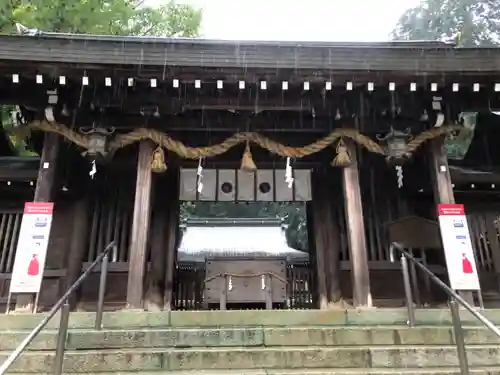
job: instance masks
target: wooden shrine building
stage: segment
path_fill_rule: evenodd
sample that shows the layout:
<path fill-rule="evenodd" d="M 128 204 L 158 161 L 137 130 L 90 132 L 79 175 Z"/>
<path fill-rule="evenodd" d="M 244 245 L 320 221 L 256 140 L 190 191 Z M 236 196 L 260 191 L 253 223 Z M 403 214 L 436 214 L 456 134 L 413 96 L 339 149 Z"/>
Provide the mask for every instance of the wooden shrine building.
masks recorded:
<path fill-rule="evenodd" d="M 208 297 L 209 262 L 192 261 L 176 256 L 181 243 L 180 213 L 182 202 L 298 202 L 307 206 L 309 256 L 298 259 L 288 258 L 266 266 L 266 271 L 239 264 L 239 276 L 229 267 L 218 275 L 249 278 L 253 272 L 262 277 L 263 290 L 272 284 L 274 290 L 265 296 L 267 307 L 308 308 L 326 308 L 342 300 L 352 306 L 397 305 L 403 294 L 399 264 L 389 262 L 389 242 L 400 240 L 442 277 L 446 278 L 443 253 L 436 224 L 436 203 L 458 202 L 466 204 L 483 292 L 494 297 L 499 293 L 500 251 L 498 224 L 500 209 L 500 155 L 496 150 L 500 132 L 500 48 L 461 48 L 439 42 L 333 43 L 235 42 L 189 39 L 147 38 L 38 33 L 32 36 L 0 36 L 0 102 L 2 108 L 0 146 L 0 296 L 5 303 L 17 243 L 24 201 L 55 201 L 55 210 L 39 308 L 48 308 L 113 239 L 119 246 L 112 254 L 106 302 L 109 308 L 202 309 Z M 97 270 L 71 302 L 75 308 L 94 308 L 99 275 Z M 422 280 L 417 280 L 420 298 L 432 304 L 441 298 Z M 12 301 L 18 309 L 33 303 L 31 296 L 21 296 Z M 25 144 L 29 157 L 19 153 L 19 144 Z"/>

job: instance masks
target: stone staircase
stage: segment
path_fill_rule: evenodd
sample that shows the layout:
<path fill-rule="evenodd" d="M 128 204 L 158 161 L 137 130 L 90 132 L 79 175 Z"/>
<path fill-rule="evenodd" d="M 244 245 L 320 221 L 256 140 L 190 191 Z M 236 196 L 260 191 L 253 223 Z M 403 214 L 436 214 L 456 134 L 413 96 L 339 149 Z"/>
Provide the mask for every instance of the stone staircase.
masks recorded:
<path fill-rule="evenodd" d="M 407 318 L 405 309 L 378 309 L 358 311 L 222 311 L 154 313 L 129 311 L 105 314 L 103 331 L 92 330 L 95 315 L 91 313 L 72 313 L 64 367 L 64 373 L 159 375 L 157 374 L 271 375 L 314 374 L 318 375 L 363 374 L 432 374 L 437 375 L 460 374 L 451 325 L 451 317 L 448 310 L 417 310 L 417 328 L 407 328 L 406 323 Z M 473 374 L 500 374 L 500 340 L 480 325 L 474 318 L 464 311 L 462 315 L 468 352 L 468 358 Z M 56 344 L 58 320 L 57 315 L 15 363 L 9 373 L 51 374 Z M 0 315 L 0 362 L 5 359 L 43 316 L 39 315 Z M 487 310 L 484 315 L 496 323 L 500 323 L 500 310 Z"/>

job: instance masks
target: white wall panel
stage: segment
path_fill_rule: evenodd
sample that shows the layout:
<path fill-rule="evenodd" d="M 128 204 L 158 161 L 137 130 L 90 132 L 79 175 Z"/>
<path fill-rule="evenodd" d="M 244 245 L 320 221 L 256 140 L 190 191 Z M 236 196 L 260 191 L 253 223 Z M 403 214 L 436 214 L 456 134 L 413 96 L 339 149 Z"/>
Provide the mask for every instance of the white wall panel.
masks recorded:
<path fill-rule="evenodd" d="M 238 170 L 237 173 L 238 184 L 237 185 L 237 201 L 255 201 L 255 179 L 256 177 L 255 172 L 249 172 Z"/>
<path fill-rule="evenodd" d="M 197 173 L 196 169 L 181 169 L 180 174 L 180 188 L 179 199 L 182 201 L 195 201 L 197 198 L 196 190 L 197 188 Z"/>
<path fill-rule="evenodd" d="M 297 201 L 309 201 L 312 199 L 311 188 L 311 170 L 302 170 L 296 169 L 295 171 L 294 169 L 295 199 Z"/>

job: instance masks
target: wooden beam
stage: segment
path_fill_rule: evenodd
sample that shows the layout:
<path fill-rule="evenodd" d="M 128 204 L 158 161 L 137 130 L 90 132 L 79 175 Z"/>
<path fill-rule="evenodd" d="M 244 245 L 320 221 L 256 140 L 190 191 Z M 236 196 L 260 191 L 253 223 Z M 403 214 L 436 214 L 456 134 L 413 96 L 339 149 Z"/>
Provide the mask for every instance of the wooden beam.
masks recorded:
<path fill-rule="evenodd" d="M 127 291 L 127 308 L 134 309 L 143 309 L 143 286 L 146 266 L 148 238 L 150 222 L 152 177 L 151 172 L 151 157 L 153 150 L 153 144 L 149 141 L 142 141 L 139 145 L 137 171 L 136 187 L 134 205 L 134 209 L 131 234 L 129 257 L 129 269 Z"/>
<path fill-rule="evenodd" d="M 372 303 L 372 299 L 370 289 L 370 281 L 368 263 L 367 245 L 366 241 L 364 224 L 363 211 L 359 181 L 359 175 L 356 151 L 356 146 L 351 140 L 345 142 L 352 160 L 351 164 L 343 169 L 343 190 L 346 221 L 346 228 L 352 265 L 353 297 L 354 306 L 364 306 L 371 307 Z"/>
<path fill-rule="evenodd" d="M 60 138 L 58 134 L 52 133 L 46 133 L 42 154 L 40 161 L 40 166 L 37 179 L 35 191 L 33 200 L 36 202 L 50 202 L 53 197 L 54 188 L 56 177 L 57 160 L 60 147 Z M 33 311 L 34 295 L 28 294 L 21 294 L 17 297 L 15 311 Z M 50 252 L 50 248 L 46 251 Z"/>
<path fill-rule="evenodd" d="M 305 112 L 301 113 L 269 112 L 262 113 L 251 117 L 228 114 L 220 111 L 196 111 L 179 114 L 163 114 L 159 117 L 147 116 L 140 115 L 139 110 L 132 112 L 127 111 L 131 108 L 121 111 L 105 111 L 98 116 L 99 122 L 103 127 L 119 129 L 125 131 L 144 126 L 146 121 L 148 127 L 168 132 L 173 137 L 192 136 L 194 131 L 203 134 L 210 130 L 210 132 L 224 133 L 217 136 L 229 136 L 237 132 L 253 131 L 268 134 L 273 134 L 273 137 L 304 136 L 311 138 L 323 136 L 340 126 L 349 127 L 355 127 L 352 118 L 346 117 L 339 119 L 335 119 L 336 108 L 328 106 L 323 113 L 316 109 L 313 117 L 311 113 Z M 370 113 L 366 113 L 362 118 L 357 116 L 363 124 L 361 131 L 374 138 L 376 134 L 384 134 L 390 130 L 387 117 L 377 117 Z M 417 113 L 415 117 L 401 118 L 390 121 L 393 127 L 399 129 L 411 128 L 414 135 L 423 132 L 428 124 L 417 120 L 421 113 Z M 77 126 L 89 127 L 96 118 L 96 114 L 79 111 L 78 118 L 58 116 L 58 121 L 68 127 Z"/>

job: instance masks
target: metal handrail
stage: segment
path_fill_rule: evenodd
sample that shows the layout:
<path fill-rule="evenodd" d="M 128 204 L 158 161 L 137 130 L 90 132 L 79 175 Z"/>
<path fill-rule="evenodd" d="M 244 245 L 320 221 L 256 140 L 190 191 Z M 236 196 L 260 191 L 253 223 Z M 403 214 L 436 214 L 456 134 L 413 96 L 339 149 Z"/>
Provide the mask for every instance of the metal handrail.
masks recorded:
<path fill-rule="evenodd" d="M 500 338 L 500 329 L 496 326 L 456 292 L 442 281 L 431 271 L 427 267 L 405 250 L 404 246 L 398 243 L 393 242 L 390 247 L 390 260 L 394 263 L 394 250 L 401 252 L 401 265 L 405 292 L 405 296 L 408 313 L 408 324 L 413 327 L 416 321 L 414 309 L 408 264 L 407 259 L 411 260 L 413 264 L 423 272 L 437 285 L 446 292 L 450 300 L 450 307 L 455 337 L 455 343 L 457 347 L 457 351 L 461 373 L 468 375 L 469 371 L 465 346 L 463 331 L 457 302 L 461 305 L 498 337 Z"/>
<path fill-rule="evenodd" d="M 32 341 L 45 327 L 58 311 L 62 309 L 56 349 L 56 356 L 54 362 L 54 374 L 58 375 L 61 374 L 66 344 L 68 326 L 70 309 L 68 299 L 79 287 L 82 283 L 98 264 L 102 262 L 100 280 L 98 301 L 95 324 L 95 328 L 99 330 L 102 328 L 103 307 L 109 257 L 109 252 L 116 247 L 116 242 L 112 240 L 103 251 L 69 288 L 61 298 L 55 304 L 44 319 L 37 325 L 16 349 L 9 356 L 0 367 L 0 375 L 4 375 L 14 362 Z"/>

